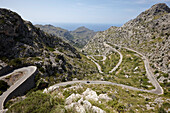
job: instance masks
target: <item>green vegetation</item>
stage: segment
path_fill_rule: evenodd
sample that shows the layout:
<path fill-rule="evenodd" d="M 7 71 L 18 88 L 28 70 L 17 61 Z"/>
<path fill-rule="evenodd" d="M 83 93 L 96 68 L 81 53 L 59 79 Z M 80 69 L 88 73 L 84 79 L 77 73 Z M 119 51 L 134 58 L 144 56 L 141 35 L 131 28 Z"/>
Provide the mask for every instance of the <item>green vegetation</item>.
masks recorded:
<path fill-rule="evenodd" d="M 103 58 L 103 56 L 92 56 L 97 60 L 102 60 Z"/>
<path fill-rule="evenodd" d="M 56 51 L 55 50 L 55 49 L 51 47 L 47 47 L 48 50 L 52 52 Z"/>
<path fill-rule="evenodd" d="M 98 73 L 96 65 L 84 55 L 83 54 L 79 54 L 81 55 L 81 59 L 75 58 L 66 57 L 67 61 L 74 67 L 74 71 L 78 74 L 80 74 L 80 76 L 76 76 L 73 74 L 72 78 L 77 78 L 79 80 L 85 79 L 84 78 L 85 75 L 89 75 Z"/>
<path fill-rule="evenodd" d="M 61 87 L 50 93 L 46 94 L 47 93 L 42 93 L 42 91 L 38 91 L 34 92 L 29 95 L 27 95 L 27 98 L 23 100 L 13 104 L 12 106 L 7 109 L 9 109 L 7 113 L 17 112 L 20 113 L 31 113 L 29 112 L 36 113 L 41 113 L 39 112 L 48 113 L 70 113 L 74 112 L 76 113 L 76 111 L 72 109 L 68 110 L 65 109 L 65 99 L 69 96 L 74 93 L 77 94 L 81 94 L 88 88 L 90 88 L 98 94 L 106 94 L 113 99 L 109 101 L 101 100 L 97 102 L 90 100 L 88 101 L 94 106 L 96 106 L 100 108 L 108 113 L 117 112 L 121 112 L 119 113 L 126 112 L 143 112 L 148 113 L 152 112 L 165 111 L 169 106 L 168 100 L 167 102 L 166 99 L 163 99 L 164 102 L 160 108 L 158 104 L 152 104 L 156 98 L 160 97 L 157 95 L 136 91 L 125 89 L 121 87 L 109 85 L 99 85 L 79 84 L 74 84 L 76 85 L 71 85 L 74 86 L 82 86 L 75 89 L 76 88 L 70 88 L 72 87 L 70 85 Z M 150 110 L 146 108 L 146 104 L 148 104 L 153 107 L 155 108 Z M 77 102 L 80 98 L 73 101 Z"/>
<path fill-rule="evenodd" d="M 164 93 L 165 98 L 166 97 L 170 97 L 170 84 L 169 81 L 168 83 L 166 79 L 164 82 L 165 83 L 161 83 L 159 84 L 163 87 Z"/>
<path fill-rule="evenodd" d="M 105 73 L 109 73 L 109 71 L 110 71 L 116 66 L 119 61 L 120 57 L 118 53 L 114 52 L 112 53 L 107 55 L 107 57 L 105 61 L 98 61 L 98 62 L 101 67 L 103 72 Z"/>
<path fill-rule="evenodd" d="M 62 39 L 74 46 L 79 48 L 83 48 L 86 43 L 87 45 L 88 40 L 93 37 L 96 33 L 95 32 L 84 27 L 80 27 L 73 31 L 69 31 L 58 27 L 55 27 L 51 25 L 34 25 L 39 28 L 45 32 L 49 34 L 54 35 L 61 38 Z"/>
<path fill-rule="evenodd" d="M 158 74 L 160 76 L 157 76 L 158 81 L 160 77 L 164 77 L 165 79 L 164 78 L 163 83 L 160 83 L 160 84 L 162 87 L 164 91 L 164 96 L 166 97 L 170 97 L 170 83 L 168 81 L 168 75 L 169 77 L 168 73 L 160 72 L 162 71 L 155 70 L 154 74 Z"/>
<path fill-rule="evenodd" d="M 9 88 L 9 86 L 5 81 L 1 80 L 0 81 L 0 95 Z"/>
<path fill-rule="evenodd" d="M 58 71 L 57 69 L 55 73 L 54 73 L 49 76 L 42 77 L 45 79 L 45 80 L 49 82 L 49 86 L 54 84 L 57 83 L 62 82 L 60 81 L 64 82 L 73 80 L 75 78 L 79 80 L 83 80 L 87 75 L 90 76 L 92 74 L 96 74 L 98 73 L 96 65 L 84 55 L 83 54 L 79 54 L 81 55 L 81 59 L 79 58 L 73 58 L 66 56 L 63 57 L 62 55 L 57 55 L 56 53 L 56 57 L 55 61 L 58 63 L 61 60 L 65 62 L 61 65 L 62 71 L 63 72 L 58 72 Z M 43 73 L 47 72 L 45 68 L 43 67 L 38 67 L 39 71 L 42 73 Z"/>
<path fill-rule="evenodd" d="M 9 65 L 18 66 L 20 66 L 22 63 L 22 58 L 15 58 L 17 59 L 12 59 L 9 63 Z"/>
<path fill-rule="evenodd" d="M 14 113 L 12 112 L 19 113 L 40 113 L 44 112 L 42 113 L 47 113 L 51 112 L 54 113 L 58 111 L 58 112 L 62 110 L 64 110 L 63 103 L 64 105 L 64 100 L 60 98 L 56 98 L 51 95 L 46 94 L 41 92 L 42 91 L 37 91 L 27 96 L 27 98 L 25 100 L 18 102 L 10 107 L 7 113 Z"/>
<path fill-rule="evenodd" d="M 113 80 L 112 81 L 119 83 L 128 85 L 140 88 L 151 89 L 153 89 L 154 88 L 151 83 L 148 82 L 149 80 L 146 75 L 146 71 L 145 69 L 143 60 L 135 53 L 131 51 L 125 50 L 127 49 L 123 49 L 119 52 L 121 52 L 123 56 L 123 60 L 117 71 L 112 74 L 115 75 Z"/>
<path fill-rule="evenodd" d="M 98 62 L 101 67 L 103 72 L 107 74 L 94 74 L 85 78 L 86 79 L 94 80 L 98 80 L 102 78 L 107 81 L 115 82 L 116 83 L 123 84 L 139 88 L 147 89 L 149 90 L 154 88 L 150 82 L 149 84 L 149 79 L 147 78 L 146 71 L 144 66 L 144 62 L 143 61 L 137 53 L 121 48 L 123 49 L 119 50 L 122 54 L 123 55 L 123 59 L 121 64 L 118 69 L 114 72 L 110 74 L 108 74 L 109 71 L 115 67 L 118 62 L 120 58 L 119 54 L 117 53 L 115 53 L 107 55 L 107 59 L 106 60 L 102 62 L 103 61 L 98 61 Z"/>
<path fill-rule="evenodd" d="M 5 20 L 4 19 L 0 19 L 0 24 L 4 24 L 5 22 Z"/>
<path fill-rule="evenodd" d="M 155 15 L 152 21 L 158 19 L 163 16 L 169 13 L 162 13 L 164 14 L 156 15 Z"/>

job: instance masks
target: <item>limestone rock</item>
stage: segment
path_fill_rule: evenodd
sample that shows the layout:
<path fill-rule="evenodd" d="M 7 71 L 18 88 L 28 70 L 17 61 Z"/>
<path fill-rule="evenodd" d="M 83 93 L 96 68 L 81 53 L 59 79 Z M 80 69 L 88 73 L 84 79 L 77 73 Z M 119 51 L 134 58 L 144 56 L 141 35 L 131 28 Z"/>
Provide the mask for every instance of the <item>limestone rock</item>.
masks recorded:
<path fill-rule="evenodd" d="M 111 98 L 106 95 L 108 94 L 101 94 L 98 96 L 95 91 L 94 91 L 89 88 L 87 88 L 86 91 L 83 92 L 82 95 L 78 94 L 74 94 L 74 93 L 67 98 L 66 99 L 65 104 L 68 104 L 64 107 L 67 109 L 73 109 L 77 112 L 80 113 L 84 113 L 89 111 L 93 111 L 95 113 L 106 113 L 106 112 L 98 107 L 92 105 L 88 100 L 91 100 L 101 103 L 101 101 L 98 101 L 99 99 L 108 101 L 113 99 L 111 99 Z M 75 100 L 76 100 L 79 99 L 76 103 Z"/>
<path fill-rule="evenodd" d="M 108 101 L 113 99 L 107 96 L 109 95 L 105 94 L 100 94 L 99 97 L 99 99 L 102 99 Z"/>
<path fill-rule="evenodd" d="M 83 94 L 87 100 L 91 100 L 98 101 L 98 98 L 97 93 L 89 88 L 88 87 L 84 93 L 83 91 Z"/>
<path fill-rule="evenodd" d="M 77 99 L 83 97 L 79 94 L 73 94 L 75 93 L 72 94 L 68 97 L 67 97 L 65 102 L 66 104 L 70 104 Z"/>
<path fill-rule="evenodd" d="M 168 59 L 170 54 L 169 50 L 170 50 L 170 21 L 170 8 L 164 3 L 159 3 L 154 5 L 149 9 L 143 12 L 138 16 L 134 19 L 131 20 L 126 23 L 121 27 L 111 27 L 107 30 L 102 32 L 97 33 L 86 45 L 83 49 L 86 53 L 93 53 L 104 54 L 105 51 L 107 47 L 104 46 L 103 42 L 108 42 L 112 44 L 116 44 L 120 46 L 128 47 L 138 51 L 145 55 L 150 60 L 150 64 L 154 64 L 153 68 L 159 70 L 160 70 L 165 73 L 170 73 L 170 66 L 168 63 Z"/>
<path fill-rule="evenodd" d="M 86 113 L 85 109 L 82 105 L 78 104 L 75 105 L 75 110 L 79 113 Z"/>
<path fill-rule="evenodd" d="M 93 106 L 92 109 L 93 112 L 96 113 L 106 113 L 106 112 L 99 108 L 95 106 Z"/>

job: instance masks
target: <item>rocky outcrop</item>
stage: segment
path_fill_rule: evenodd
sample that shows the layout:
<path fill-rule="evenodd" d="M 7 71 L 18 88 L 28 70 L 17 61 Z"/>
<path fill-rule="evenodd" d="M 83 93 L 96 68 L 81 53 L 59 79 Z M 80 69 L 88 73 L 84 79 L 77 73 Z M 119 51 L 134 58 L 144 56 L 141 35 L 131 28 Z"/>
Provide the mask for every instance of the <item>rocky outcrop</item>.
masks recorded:
<path fill-rule="evenodd" d="M 106 95 L 108 94 L 101 94 L 98 96 L 97 97 L 97 93 L 89 88 L 87 88 L 86 91 L 83 92 L 82 95 L 78 94 L 73 94 L 75 93 L 72 94 L 68 97 L 67 97 L 65 102 L 66 104 L 65 108 L 68 109 L 75 109 L 76 112 L 81 113 L 85 113 L 89 111 L 92 111 L 94 113 L 107 113 L 98 107 L 92 105 L 89 101 L 89 100 L 97 102 L 102 99 L 108 101 L 108 100 L 112 100 L 111 98 Z M 75 101 L 78 100 L 77 102 Z"/>
<path fill-rule="evenodd" d="M 3 9 L 1 9 L 0 12 L 0 33 L 3 34 L 7 35 L 8 36 L 27 36 L 28 34 L 28 29 L 25 24 L 23 24 L 24 22 L 19 15 L 9 10 Z M 21 32 L 24 31 L 26 32 Z"/>
<path fill-rule="evenodd" d="M 89 88 L 88 87 L 84 93 L 83 91 L 83 94 L 86 100 L 90 100 L 97 101 L 99 100 L 99 96 L 98 98 L 97 93 Z"/>
<path fill-rule="evenodd" d="M 66 98 L 65 103 L 66 104 L 65 108 L 68 109 L 75 109 L 76 112 L 81 113 L 85 113 L 89 111 L 92 111 L 94 113 L 107 113 L 100 108 L 92 105 L 89 101 L 92 101 L 99 102 L 99 100 L 103 100 L 108 101 L 113 99 L 109 97 L 108 98 L 107 94 L 100 94 L 98 97 L 97 93 L 89 88 L 87 88 L 86 91 L 83 92 L 82 95 L 78 94 L 74 94 L 74 93 L 70 95 L 70 96 Z M 76 101 L 77 100 L 79 101 Z"/>
<path fill-rule="evenodd" d="M 67 97 L 65 103 L 68 104 L 70 104 L 74 101 L 78 99 L 83 97 L 83 96 L 79 94 L 73 94 L 75 93 L 71 94 L 68 98 Z"/>
<path fill-rule="evenodd" d="M 88 43 L 84 48 L 85 51 L 90 53 L 94 53 L 94 52 L 98 53 L 102 53 L 105 49 L 103 42 L 108 42 L 114 44 L 131 48 L 141 52 L 146 56 L 149 58 L 151 65 L 153 69 L 159 70 L 165 73 L 170 73 L 170 67 L 169 63 L 170 55 L 169 49 L 170 50 L 170 21 L 170 9 L 166 4 L 162 3 L 153 6 L 149 9 L 143 12 L 136 18 L 126 23 L 121 27 L 112 27 L 107 30 L 103 32 L 97 33 Z"/>
<path fill-rule="evenodd" d="M 79 53 L 76 50 L 76 49 L 71 46 L 67 43 L 66 43 L 59 38 L 46 34 L 42 31 L 33 26 L 31 23 L 23 20 L 22 19 L 19 15 L 9 10 L 4 9 L 0 9 L 0 21 L 1 19 L 0 28 L 0 38 L 1 36 L 0 45 L 1 45 L 0 50 L 0 56 L 2 57 L 7 56 L 11 58 L 22 57 L 26 57 L 42 55 L 43 52 L 47 52 L 45 50 L 41 50 L 46 48 L 46 47 L 62 49 L 65 50 L 69 51 L 73 54 L 69 54 L 65 53 L 69 56 L 74 57 L 80 57 Z"/>
<path fill-rule="evenodd" d="M 76 77 L 83 76 L 85 72 L 81 70 L 85 70 L 82 67 L 80 70 L 80 62 L 83 62 L 79 53 L 74 47 L 64 41 L 60 38 L 46 33 L 37 28 L 30 22 L 24 20 L 16 13 L 9 10 L 0 8 L 0 60 L 3 62 L 0 62 L 0 66 L 1 68 L 0 73 L 1 75 L 12 69 L 14 69 L 25 66 L 32 65 L 36 65 L 38 68 L 40 76 L 41 75 L 46 77 L 48 76 L 52 76 L 53 74 L 54 78 L 53 79 L 61 81 L 72 80 L 72 74 L 76 75 Z M 72 63 L 73 65 L 76 59 L 77 65 L 73 67 Z"/>

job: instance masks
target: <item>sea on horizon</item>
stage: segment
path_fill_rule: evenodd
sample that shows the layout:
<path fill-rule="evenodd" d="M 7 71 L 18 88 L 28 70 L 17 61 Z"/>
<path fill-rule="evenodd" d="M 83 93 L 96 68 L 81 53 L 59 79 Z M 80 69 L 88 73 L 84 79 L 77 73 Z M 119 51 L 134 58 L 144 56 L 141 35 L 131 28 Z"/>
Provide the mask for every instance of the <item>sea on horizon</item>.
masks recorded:
<path fill-rule="evenodd" d="M 106 30 L 112 26 L 116 26 L 119 27 L 122 25 L 118 24 L 120 25 L 108 24 L 86 24 L 72 23 L 53 23 L 55 24 L 51 24 L 57 27 L 62 27 L 60 28 L 66 29 L 70 31 L 72 31 L 78 28 L 78 27 L 82 27 L 83 26 L 87 28 L 96 32 L 98 31 L 102 31 Z"/>
<path fill-rule="evenodd" d="M 115 26 L 119 27 L 123 25 L 119 24 L 115 25 L 117 24 L 87 24 L 81 23 L 83 24 L 79 23 L 50 23 L 44 24 L 44 23 L 41 25 L 46 25 L 50 24 L 56 27 L 59 27 L 65 29 L 69 31 L 73 31 L 78 28 L 83 26 L 87 28 L 96 32 L 99 31 L 104 31 L 111 27 L 111 26 Z"/>

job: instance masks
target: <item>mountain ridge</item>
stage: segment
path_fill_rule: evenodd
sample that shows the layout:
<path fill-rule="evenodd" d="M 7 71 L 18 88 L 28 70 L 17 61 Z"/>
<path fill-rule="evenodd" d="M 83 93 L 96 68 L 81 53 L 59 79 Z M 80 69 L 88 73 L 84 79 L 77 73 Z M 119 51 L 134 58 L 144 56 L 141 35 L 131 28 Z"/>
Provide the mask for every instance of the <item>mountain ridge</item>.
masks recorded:
<path fill-rule="evenodd" d="M 169 73 L 170 67 L 168 64 L 170 46 L 169 42 L 170 38 L 169 34 L 170 32 L 170 9 L 166 4 L 162 3 L 154 5 L 151 8 L 145 11 L 140 14 L 135 19 L 131 20 L 126 23 L 121 27 L 112 27 L 107 30 L 103 32 L 101 32 L 95 35 L 93 39 L 92 38 L 84 48 L 85 51 L 88 52 L 92 53 L 95 51 L 99 51 L 99 53 L 102 53 L 102 50 L 100 48 L 104 47 L 102 43 L 103 41 L 109 42 L 120 45 L 130 47 L 139 51 L 140 51 L 150 59 L 152 67 L 156 70 L 160 70 L 166 73 Z"/>
<path fill-rule="evenodd" d="M 61 38 L 48 34 L 32 25 L 32 23 L 28 21 L 24 21 L 21 17 L 21 16 L 14 12 L 10 10 L 0 8 L 0 62 L 0 66 L 1 72 L 0 70 L 1 75 L 2 75 L 12 69 L 13 69 L 24 66 L 30 65 L 34 65 L 38 67 L 38 76 L 40 77 L 44 77 L 48 79 L 52 76 L 51 81 L 48 80 L 50 84 L 52 84 L 54 81 L 71 80 L 75 77 L 80 79 L 86 74 L 93 72 L 97 72 L 96 68 L 89 68 L 89 66 L 85 64 L 86 65 L 82 65 L 80 64 L 86 62 L 91 63 L 85 59 L 83 55 L 82 55 L 73 47 L 69 44 L 62 40 Z M 87 72 L 85 72 L 84 68 L 86 68 Z M 82 66 L 85 66 L 83 69 Z M 76 61 L 76 65 L 74 65 L 75 63 Z"/>
<path fill-rule="evenodd" d="M 53 35 L 61 37 L 63 40 L 67 41 L 71 44 L 76 47 L 82 48 L 88 41 L 90 39 L 97 33 L 95 32 L 94 31 L 87 28 L 83 26 L 79 27 L 76 29 L 72 31 L 69 31 L 65 29 L 58 27 L 56 27 L 52 25 L 35 25 L 35 26 L 48 33 Z"/>

